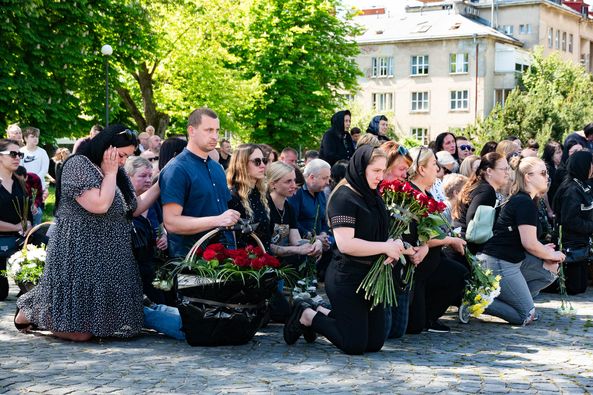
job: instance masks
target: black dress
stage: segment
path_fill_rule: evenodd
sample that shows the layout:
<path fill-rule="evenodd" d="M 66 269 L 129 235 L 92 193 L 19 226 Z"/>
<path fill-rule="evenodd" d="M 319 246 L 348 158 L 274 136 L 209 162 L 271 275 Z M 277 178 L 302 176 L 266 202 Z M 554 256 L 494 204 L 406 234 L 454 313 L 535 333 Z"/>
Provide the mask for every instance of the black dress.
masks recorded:
<path fill-rule="evenodd" d="M 229 209 L 235 210 L 239 212 L 242 219 L 247 219 L 252 223 L 259 223 L 254 233 L 256 234 L 261 241 L 266 251 L 269 251 L 269 249 L 272 233 L 270 226 L 270 219 L 269 214 L 260 198 L 260 194 L 257 188 L 252 189 L 248 197 L 249 203 L 253 212 L 252 216 L 248 215 L 234 187 L 231 191 L 231 199 L 228 204 Z M 255 245 L 255 241 L 248 235 L 243 235 L 238 232 L 235 232 L 237 247 L 241 248 L 247 245 Z"/>

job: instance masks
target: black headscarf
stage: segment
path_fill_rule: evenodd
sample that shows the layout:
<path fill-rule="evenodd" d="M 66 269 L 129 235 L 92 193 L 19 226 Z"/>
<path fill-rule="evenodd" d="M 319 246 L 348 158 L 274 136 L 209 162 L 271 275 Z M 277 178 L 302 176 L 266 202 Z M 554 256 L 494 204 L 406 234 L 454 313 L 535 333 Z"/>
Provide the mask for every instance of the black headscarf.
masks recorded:
<path fill-rule="evenodd" d="M 368 145 L 363 145 L 356 150 L 353 156 L 350 160 L 345 177 L 352 188 L 361 195 L 371 211 L 376 215 L 378 226 L 379 235 L 383 238 L 387 239 L 388 233 L 388 215 L 383 200 L 380 195 L 378 189 L 372 190 L 369 186 L 367 181 L 365 172 L 372 156 L 373 150 L 378 149 Z"/>
<path fill-rule="evenodd" d="M 587 198 L 590 199 L 589 193 L 590 191 L 587 182 L 589 179 L 589 174 L 593 160 L 593 154 L 588 150 L 582 150 L 574 153 L 570 156 L 566 162 L 566 175 L 554 197 L 553 205 L 554 211 L 559 211 L 561 206 L 562 200 L 565 196 L 565 193 L 573 183 L 578 184 L 580 192 Z"/>

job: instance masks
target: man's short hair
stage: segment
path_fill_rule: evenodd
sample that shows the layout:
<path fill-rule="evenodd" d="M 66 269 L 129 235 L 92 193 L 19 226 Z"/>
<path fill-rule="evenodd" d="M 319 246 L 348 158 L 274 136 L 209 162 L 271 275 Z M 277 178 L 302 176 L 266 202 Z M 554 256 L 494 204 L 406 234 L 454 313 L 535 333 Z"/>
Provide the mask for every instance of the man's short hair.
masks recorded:
<path fill-rule="evenodd" d="M 310 175 L 317 175 L 323 169 L 330 169 L 331 171 L 331 166 L 325 161 L 321 159 L 314 159 L 306 165 L 304 169 L 303 174 L 306 178 Z"/>
<path fill-rule="evenodd" d="M 216 113 L 212 110 L 206 107 L 202 107 L 193 111 L 190 115 L 188 121 L 188 126 L 198 127 L 201 123 L 202 121 L 202 117 L 205 116 L 215 119 L 219 119 Z"/>
<path fill-rule="evenodd" d="M 305 152 L 304 157 L 306 159 L 314 159 L 319 158 L 319 152 L 315 150 L 309 150 Z"/>
<path fill-rule="evenodd" d="M 99 124 L 96 124 L 91 127 L 90 131 L 91 135 L 93 132 L 97 132 L 98 133 L 102 131 L 103 131 L 103 127 Z"/>
<path fill-rule="evenodd" d="M 470 141 L 467 137 L 463 136 L 457 136 L 455 140 L 457 141 L 461 141 L 465 140 L 466 141 Z"/>
<path fill-rule="evenodd" d="M 356 127 L 355 127 L 350 130 L 350 133 L 352 136 L 356 134 L 361 134 L 362 132 L 360 128 Z"/>
<path fill-rule="evenodd" d="M 583 128 L 583 129 L 585 136 L 589 136 L 593 135 L 593 123 L 590 123 Z"/>
<path fill-rule="evenodd" d="M 294 154 L 294 155 L 298 156 L 298 153 L 294 148 L 290 147 L 286 147 L 281 151 L 281 155 L 284 154 L 289 153 L 289 152 Z"/>
<path fill-rule="evenodd" d="M 220 142 L 220 146 L 221 148 L 224 143 L 229 143 L 230 145 L 230 141 L 226 139 L 222 139 Z"/>
<path fill-rule="evenodd" d="M 30 127 L 26 127 L 23 131 L 23 138 L 32 135 L 36 137 L 39 137 L 40 134 L 40 130 L 37 128 L 29 126 Z"/>

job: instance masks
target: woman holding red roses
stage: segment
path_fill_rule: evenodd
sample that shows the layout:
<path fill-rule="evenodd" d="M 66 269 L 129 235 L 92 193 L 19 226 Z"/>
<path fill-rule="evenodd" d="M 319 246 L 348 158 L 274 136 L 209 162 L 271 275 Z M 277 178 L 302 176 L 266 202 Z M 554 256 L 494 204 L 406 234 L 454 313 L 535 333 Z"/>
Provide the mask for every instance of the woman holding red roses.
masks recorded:
<path fill-rule="evenodd" d="M 442 316 L 450 305 L 459 305 L 465 285 L 465 280 L 468 275 L 468 270 L 461 264 L 444 256 L 441 250 L 443 246 L 448 246 L 463 256 L 466 242 L 458 237 L 447 236 L 443 239 L 430 239 L 427 244 L 429 248 L 426 255 L 415 271 L 413 291 L 410 307 L 407 333 L 417 334 L 425 330 L 432 332 L 449 332 L 450 328 L 439 322 L 438 318 Z M 424 147 L 410 149 L 410 155 L 414 159 L 408 171 L 408 179 L 411 184 L 418 192 L 416 196 L 419 201 L 425 201 L 434 206 L 430 208 L 433 212 L 439 210 L 438 203 L 431 199 L 428 191 L 434 183 L 439 169 L 436 157 L 432 150 Z M 412 239 L 417 237 L 412 233 Z"/>
<path fill-rule="evenodd" d="M 329 199 L 327 212 L 334 234 L 337 248 L 327 271 L 325 279 L 326 291 L 332 307 L 331 311 L 320 306 L 315 311 L 306 303 L 297 304 L 285 326 L 284 337 L 287 344 L 294 344 L 306 328 L 310 327 L 316 332 L 323 335 L 345 353 L 354 355 L 366 352 L 375 352 L 381 349 L 385 340 L 385 314 L 382 304 L 371 310 L 371 302 L 365 298 L 364 293 L 357 293 L 357 289 L 379 256 L 386 255 L 388 264 L 398 259 L 405 251 L 401 240 L 388 240 L 388 217 L 384 202 L 378 192 L 378 185 L 382 181 L 386 163 L 386 155 L 382 150 L 365 145 L 358 148 L 349 163 L 345 178 L 334 190 Z"/>

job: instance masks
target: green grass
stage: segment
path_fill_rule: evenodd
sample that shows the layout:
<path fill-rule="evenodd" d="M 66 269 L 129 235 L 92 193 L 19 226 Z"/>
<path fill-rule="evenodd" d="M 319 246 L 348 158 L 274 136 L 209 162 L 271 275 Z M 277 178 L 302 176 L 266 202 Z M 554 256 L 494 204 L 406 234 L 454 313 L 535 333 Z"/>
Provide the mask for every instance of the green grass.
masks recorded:
<path fill-rule="evenodd" d="M 53 217 L 53 212 L 55 204 L 55 187 L 53 186 L 49 186 L 49 194 L 45 202 L 45 207 L 43 211 L 42 222 L 51 221 L 53 221 L 54 215 Z"/>

